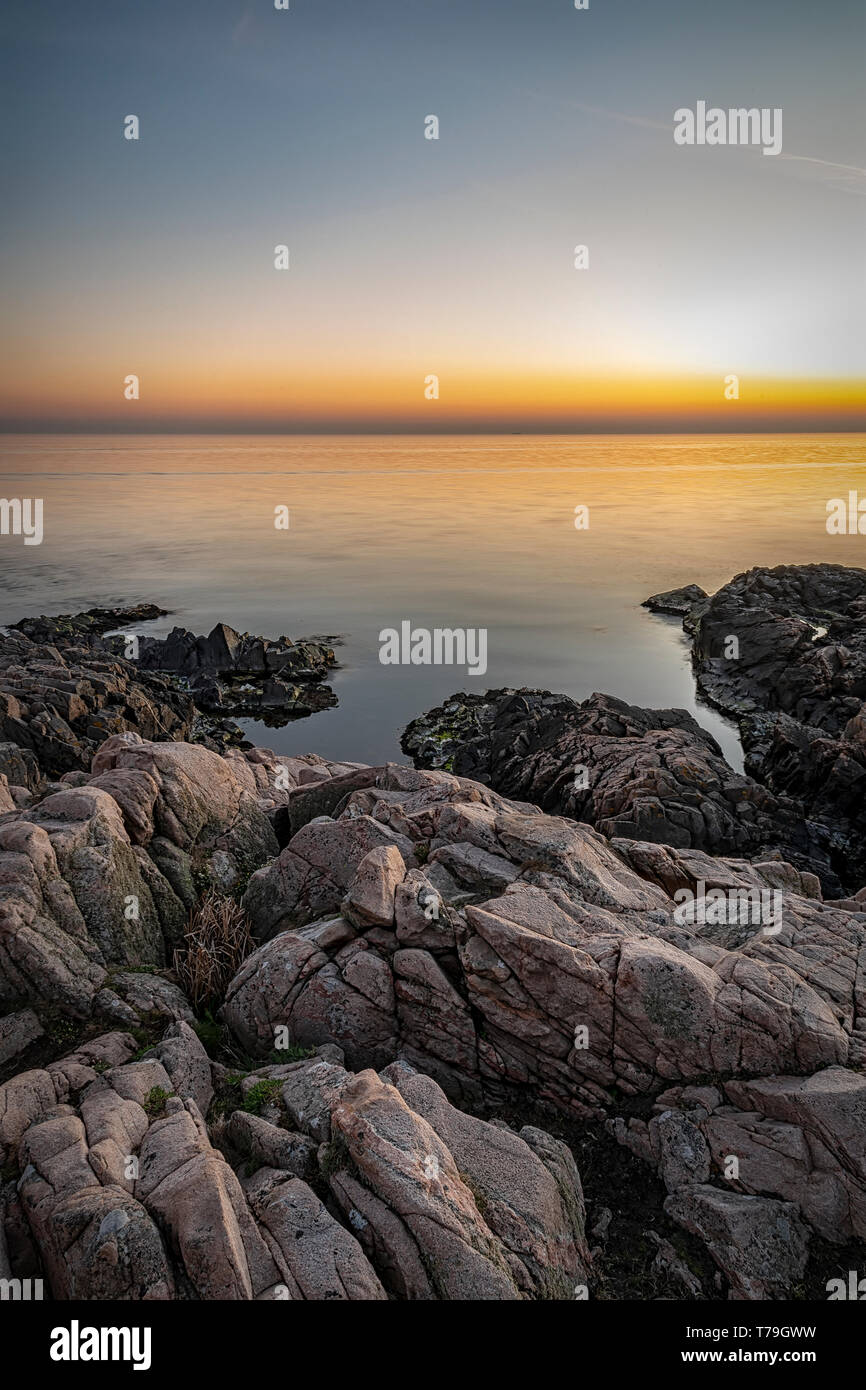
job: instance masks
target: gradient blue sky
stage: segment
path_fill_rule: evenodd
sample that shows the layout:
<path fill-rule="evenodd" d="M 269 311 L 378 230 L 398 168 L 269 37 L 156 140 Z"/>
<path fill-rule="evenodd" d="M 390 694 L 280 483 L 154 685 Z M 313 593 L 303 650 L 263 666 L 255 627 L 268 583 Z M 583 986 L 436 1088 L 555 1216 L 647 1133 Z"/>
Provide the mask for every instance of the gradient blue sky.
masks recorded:
<path fill-rule="evenodd" d="M 597 397 L 585 384 L 601 377 L 603 401 L 644 408 L 658 376 L 671 378 L 671 410 L 691 377 L 742 374 L 745 429 L 748 380 L 835 381 L 863 376 L 862 263 L 866 185 L 862 86 L 866 23 L 862 4 L 771 0 L 719 4 L 594 0 L 580 13 L 566 0 L 295 0 L 285 14 L 267 0 L 6 1 L 0 27 L 3 337 L 0 421 L 6 428 L 127 426 L 131 420 L 117 389 L 127 371 L 142 375 L 138 427 L 244 424 L 413 423 L 419 380 L 435 371 L 442 381 L 441 420 L 455 401 L 487 429 L 498 392 L 520 401 L 530 423 L 572 402 L 576 428 Z M 778 159 L 751 149 L 681 149 L 672 144 L 673 111 L 702 99 L 719 106 L 783 107 L 785 148 Z M 273 269 L 273 246 L 289 243 L 293 270 L 282 276 Z M 570 251 L 577 241 L 590 245 L 591 271 L 575 272 Z M 442 122 L 439 142 L 423 140 L 423 118 L 432 111 Z M 123 116 L 142 118 L 138 144 L 122 139 Z"/>

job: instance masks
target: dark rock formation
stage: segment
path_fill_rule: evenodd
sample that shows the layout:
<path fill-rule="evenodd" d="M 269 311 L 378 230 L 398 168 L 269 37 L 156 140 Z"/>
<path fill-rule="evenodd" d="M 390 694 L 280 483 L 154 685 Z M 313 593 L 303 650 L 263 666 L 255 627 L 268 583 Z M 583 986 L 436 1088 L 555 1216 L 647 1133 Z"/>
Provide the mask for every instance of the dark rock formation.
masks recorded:
<path fill-rule="evenodd" d="M 694 583 L 679 588 L 654 595 L 644 601 L 643 606 L 656 613 L 684 617 L 697 606 L 703 604 L 707 599 L 706 592 Z"/>
<path fill-rule="evenodd" d="M 57 637 L 57 642 L 30 639 L 23 631 L 0 632 L 0 734 L 4 751 L 0 767 L 14 784 L 34 791 L 41 778 L 55 778 L 73 770 L 88 771 L 96 749 L 110 735 L 132 730 L 149 739 L 183 739 L 191 736 L 196 714 L 192 698 L 156 674 L 143 673 L 105 648 L 98 633 L 89 633 L 78 646 L 78 635 Z M 53 620 L 33 620 L 35 629 Z"/>
<path fill-rule="evenodd" d="M 825 564 L 754 569 L 738 576 L 706 601 L 688 610 L 685 625 L 693 640 L 693 657 L 698 687 L 704 699 L 738 721 L 749 773 L 778 795 L 797 797 L 810 821 L 826 826 L 834 868 L 849 890 L 862 886 L 866 876 L 866 570 Z"/>
<path fill-rule="evenodd" d="M 57 646 L 79 646 L 102 645 L 99 640 L 103 634 L 124 627 L 165 616 L 167 611 L 154 604 L 142 603 L 131 607 L 93 608 L 82 613 L 26 618 L 11 626 L 11 630 L 20 632 L 37 644 L 47 644 Z"/>
<path fill-rule="evenodd" d="M 827 891 L 839 896 L 842 888 L 830 862 L 830 832 L 803 819 L 802 806 L 793 798 L 775 795 L 755 781 L 732 771 L 712 737 L 684 710 L 645 710 L 597 693 L 580 703 L 541 691 L 504 689 L 480 695 L 459 694 L 413 721 L 403 733 L 402 747 L 418 767 L 446 769 L 479 780 L 507 796 L 533 802 L 545 810 L 589 823 L 608 837 L 621 837 L 704 850 L 711 854 L 761 857 L 775 853 L 819 876 Z"/>
<path fill-rule="evenodd" d="M 338 699 L 322 678 L 336 663 L 330 639 L 314 638 L 293 643 L 284 637 L 275 642 L 238 633 L 221 623 L 205 638 L 177 628 L 164 640 L 136 634 L 137 652 L 127 636 L 108 635 L 112 630 L 131 627 L 165 614 L 157 605 L 142 604 L 129 608 L 95 608 L 80 614 L 25 619 L 0 634 L 0 766 L 19 804 L 46 780 L 73 771 L 88 771 L 96 748 L 111 734 L 132 731 L 149 740 L 195 740 L 217 750 L 246 743 L 242 729 L 226 716 L 251 716 L 273 726 L 334 706 Z"/>
<path fill-rule="evenodd" d="M 275 725 L 333 706 L 338 702 L 332 690 L 321 683 L 328 671 L 337 665 L 331 642 L 338 639 L 309 638 L 293 642 L 283 636 L 275 641 L 237 632 L 226 624 L 219 624 L 206 636 L 197 636 L 185 629 L 175 627 L 166 639 L 140 636 L 138 662 L 141 670 L 167 672 L 185 678 L 197 705 L 208 712 L 255 716 Z"/>

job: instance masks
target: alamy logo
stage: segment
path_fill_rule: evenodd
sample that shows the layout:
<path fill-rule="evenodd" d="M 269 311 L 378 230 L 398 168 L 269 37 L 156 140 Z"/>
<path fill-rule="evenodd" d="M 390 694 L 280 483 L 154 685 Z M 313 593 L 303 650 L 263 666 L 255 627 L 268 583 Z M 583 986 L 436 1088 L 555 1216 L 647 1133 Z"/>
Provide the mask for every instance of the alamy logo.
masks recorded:
<path fill-rule="evenodd" d="M 41 1301 L 44 1296 L 42 1279 L 23 1279 L 14 1278 L 10 1279 L 2 1278 L 0 1282 L 0 1301 Z"/>
<path fill-rule="evenodd" d="M 428 922 L 438 922 L 440 917 L 440 900 L 437 894 L 431 892 L 423 893 L 418 898 L 419 905 L 423 908 L 423 915 Z"/>
<path fill-rule="evenodd" d="M 469 675 L 484 675 L 487 669 L 487 629 L 437 629 L 413 628 L 409 620 L 403 620 L 399 631 L 394 628 L 383 629 L 379 635 L 380 648 L 379 659 L 382 665 L 445 665 L 466 666 Z"/>
<path fill-rule="evenodd" d="M 705 101 L 698 100 L 695 112 L 688 108 L 679 108 L 674 114 L 674 141 L 679 145 L 763 145 L 762 155 L 778 155 L 782 149 L 782 133 L 783 113 L 781 108 L 733 108 L 728 110 L 712 107 L 708 109 Z"/>
<path fill-rule="evenodd" d="M 72 1320 L 70 1327 L 55 1327 L 51 1333 L 50 1358 L 55 1361 L 132 1361 L 134 1371 L 149 1369 L 151 1364 L 151 1329 L 135 1327 L 81 1327 L 77 1320 Z"/>
<path fill-rule="evenodd" d="M 0 535 L 5 536 L 9 535 L 24 536 L 24 545 L 40 545 L 43 539 L 43 498 L 8 499 L 4 498 L 0 500 Z"/>
<path fill-rule="evenodd" d="M 841 1278 L 832 1279 L 827 1282 L 826 1287 L 828 1294 L 828 1301 L 848 1300 L 855 1301 L 866 1301 L 866 1278 L 858 1279 L 858 1272 L 851 1269 L 848 1273 L 847 1286 L 845 1280 Z"/>
<path fill-rule="evenodd" d="M 705 881 L 699 880 L 696 886 L 697 892 L 685 888 L 677 889 L 673 896 L 678 905 L 673 914 L 675 922 L 681 925 L 733 925 L 763 927 L 765 935 L 777 935 L 782 926 L 782 892 L 776 889 L 714 888 L 707 889 Z"/>
<path fill-rule="evenodd" d="M 851 489 L 848 493 L 847 500 L 840 498 L 829 499 L 826 505 L 827 516 L 826 529 L 830 535 L 847 535 L 866 534 L 866 497 L 860 498 L 857 491 Z"/>

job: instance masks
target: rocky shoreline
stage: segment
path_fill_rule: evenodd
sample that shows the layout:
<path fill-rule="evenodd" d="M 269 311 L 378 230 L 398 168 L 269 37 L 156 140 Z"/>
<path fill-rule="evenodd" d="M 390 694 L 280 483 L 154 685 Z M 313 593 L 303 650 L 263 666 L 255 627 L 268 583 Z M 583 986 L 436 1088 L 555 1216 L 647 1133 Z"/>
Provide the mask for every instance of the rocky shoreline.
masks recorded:
<path fill-rule="evenodd" d="M 328 639 L 270 643 L 225 629 L 139 641 L 138 660 L 126 659 L 108 633 L 158 615 L 146 607 L 24 621 L 0 640 L 0 1279 L 44 1277 L 54 1299 L 552 1300 L 631 1298 L 764 1300 L 826 1298 L 827 1281 L 861 1257 L 866 1233 L 866 906 L 862 852 L 866 572 L 807 565 L 740 575 L 711 599 L 692 588 L 647 601 L 685 621 L 702 690 L 742 722 L 748 774 L 733 773 L 712 738 L 683 710 L 641 710 L 600 694 L 580 703 L 539 690 L 459 695 L 410 724 L 403 745 L 417 765 L 370 767 L 226 744 L 200 724 L 200 701 L 226 713 L 244 684 L 311 695 L 335 661 Z M 211 902 L 231 904 L 250 936 L 213 1009 L 196 1016 L 177 971 Z M 772 926 L 743 915 L 704 917 L 681 903 L 713 900 L 781 903 Z M 735 635 L 740 657 L 719 654 Z"/>
<path fill-rule="evenodd" d="M 820 877 L 826 896 L 840 898 L 866 885 L 866 571 L 826 565 L 751 570 L 709 597 L 695 585 L 653 596 L 644 602 L 653 612 L 680 618 L 689 640 L 698 689 L 706 701 L 737 722 L 746 756 L 746 776 L 733 772 L 712 736 L 683 710 L 644 710 L 599 693 L 580 703 L 545 691 L 506 689 L 479 695 L 460 693 L 414 720 L 403 733 L 402 748 L 418 767 L 446 769 L 595 826 L 605 834 L 703 849 L 715 854 L 779 854 Z"/>
<path fill-rule="evenodd" d="M 805 816 L 828 827 L 840 876 L 861 887 L 866 877 L 866 570 L 824 564 L 752 569 L 721 588 L 712 598 L 687 599 L 681 621 L 692 642 L 692 659 L 699 692 L 707 702 L 738 722 L 748 773 L 778 795 L 790 795 L 801 803 Z M 659 595 L 646 603 L 659 612 Z M 736 656 L 724 655 L 736 638 Z"/>
<path fill-rule="evenodd" d="M 216 749 L 252 746 L 233 719 L 247 715 L 274 727 L 336 705 L 338 699 L 323 678 L 337 666 L 333 645 L 339 638 L 267 639 L 238 633 L 225 624 L 218 624 L 206 638 L 177 627 L 164 639 L 136 633 L 139 624 L 167 615 L 156 604 L 140 604 L 131 608 L 96 608 L 80 614 L 24 619 L 0 635 L 0 769 L 11 784 L 33 792 L 41 774 L 51 779 L 72 771 L 87 771 L 102 740 L 114 733 L 133 731 L 148 739 L 189 740 Z"/>

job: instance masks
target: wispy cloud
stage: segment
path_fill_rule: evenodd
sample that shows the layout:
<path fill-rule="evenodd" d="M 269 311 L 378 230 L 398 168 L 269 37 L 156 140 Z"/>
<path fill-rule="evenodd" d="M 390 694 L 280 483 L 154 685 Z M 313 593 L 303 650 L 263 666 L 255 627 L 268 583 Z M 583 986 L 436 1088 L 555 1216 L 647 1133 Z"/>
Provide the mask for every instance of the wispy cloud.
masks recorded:
<path fill-rule="evenodd" d="M 558 107 L 572 109 L 639 127 L 673 132 L 673 124 L 658 121 L 642 116 L 615 111 L 566 98 L 555 97 L 536 89 L 524 89 L 523 95 Z"/>
<path fill-rule="evenodd" d="M 588 113 L 640 127 L 672 132 L 674 128 L 673 124 L 658 121 L 641 116 L 632 115 L 574 101 L 565 101 L 561 104 L 570 106 Z"/>
<path fill-rule="evenodd" d="M 856 196 L 866 196 L 866 169 L 816 157 L 782 152 L 780 160 L 815 166 L 812 171 L 826 187 Z M 674 125 L 642 116 L 613 110 L 569 99 L 553 98 L 537 90 L 530 90 L 525 95 L 563 107 L 577 110 L 606 119 L 643 128 L 673 133 Z M 776 161 L 765 161 L 761 164 L 770 172 Z M 760 150 L 749 148 L 751 153 L 760 154 Z"/>
<path fill-rule="evenodd" d="M 237 24 L 236 24 L 232 33 L 232 44 L 236 44 L 242 41 L 252 26 L 253 22 L 254 5 L 253 0 L 249 0 L 249 2 Z"/>
<path fill-rule="evenodd" d="M 807 164 L 811 166 L 819 166 L 814 171 L 827 186 L 854 196 L 866 197 L 866 169 L 810 156 L 782 153 L 779 159 Z M 820 170 L 831 171 L 826 175 L 821 175 Z"/>

